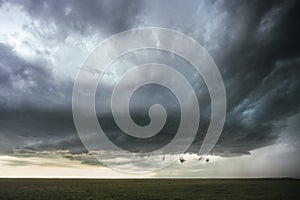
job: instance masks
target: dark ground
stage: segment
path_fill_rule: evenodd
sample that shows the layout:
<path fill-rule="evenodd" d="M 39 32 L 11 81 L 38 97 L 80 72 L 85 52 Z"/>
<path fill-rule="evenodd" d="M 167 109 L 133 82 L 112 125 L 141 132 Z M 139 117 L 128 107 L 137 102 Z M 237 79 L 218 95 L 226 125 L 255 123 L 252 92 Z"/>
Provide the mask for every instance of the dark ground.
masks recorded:
<path fill-rule="evenodd" d="M 232 200 L 237 199 L 275 199 L 300 200 L 300 180 L 286 179 L 0 179 L 0 200 L 15 199 L 22 199 L 34 200 L 41 199 L 45 200 L 52 199 L 56 200 L 81 199 L 93 200 L 98 199 L 118 199 L 122 200 L 131 199 L 193 199 L 228 199 Z"/>

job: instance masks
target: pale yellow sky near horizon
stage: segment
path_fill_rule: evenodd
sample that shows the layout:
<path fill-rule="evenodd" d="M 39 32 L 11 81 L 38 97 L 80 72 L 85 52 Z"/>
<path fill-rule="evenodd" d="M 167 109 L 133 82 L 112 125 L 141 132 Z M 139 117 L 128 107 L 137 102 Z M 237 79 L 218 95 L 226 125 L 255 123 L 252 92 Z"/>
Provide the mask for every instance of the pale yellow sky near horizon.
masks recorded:
<path fill-rule="evenodd" d="M 230 157 L 228 158 L 216 156 L 210 156 L 210 163 L 196 161 L 196 154 L 188 154 L 184 155 L 187 161 L 183 163 L 177 162 L 165 168 L 154 172 L 150 174 L 141 174 L 137 175 L 133 174 L 119 172 L 104 166 L 82 164 L 79 160 L 71 160 L 61 157 L 48 158 L 36 157 L 24 157 L 0 156 L 0 178 L 177 178 L 235 178 L 276 177 L 291 177 L 300 166 L 296 166 L 298 156 L 296 150 L 289 148 L 288 144 L 276 144 L 271 146 L 265 147 L 254 151 L 249 155 L 245 155 L 237 157 Z M 294 162 L 293 168 L 288 167 L 287 162 Z M 296 177 L 300 177 L 299 172 Z"/>

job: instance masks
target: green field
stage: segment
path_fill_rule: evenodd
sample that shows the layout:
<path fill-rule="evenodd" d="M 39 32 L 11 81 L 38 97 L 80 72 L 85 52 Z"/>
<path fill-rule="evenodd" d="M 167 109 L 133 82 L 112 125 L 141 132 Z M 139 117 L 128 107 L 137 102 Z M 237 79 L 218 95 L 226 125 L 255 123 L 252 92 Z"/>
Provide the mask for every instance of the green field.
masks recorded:
<path fill-rule="evenodd" d="M 51 199 L 58 200 L 62 199 L 67 200 L 84 199 L 88 200 L 97 199 L 118 199 L 122 200 L 129 199 L 189 199 L 228 199 L 232 200 L 237 199 L 285 199 L 290 200 L 295 199 L 300 200 L 300 181 L 289 179 L 0 179 L 0 200 L 13 199 L 24 199 L 28 200 L 41 199 L 46 200 Z"/>

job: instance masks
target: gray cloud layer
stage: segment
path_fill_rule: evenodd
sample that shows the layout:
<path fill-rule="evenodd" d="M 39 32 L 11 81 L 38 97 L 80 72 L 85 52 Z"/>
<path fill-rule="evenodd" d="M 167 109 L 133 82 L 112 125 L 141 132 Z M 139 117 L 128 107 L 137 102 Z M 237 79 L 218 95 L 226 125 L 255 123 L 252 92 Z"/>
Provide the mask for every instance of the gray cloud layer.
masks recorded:
<path fill-rule="evenodd" d="M 298 24 L 300 7 L 297 1 L 194 1 L 185 2 L 175 1 L 130 1 L 86 1 L 14 1 L 11 6 L 18 5 L 34 20 L 39 20 L 44 23 L 53 23 L 58 27 L 57 33 L 50 35 L 55 40 L 64 41 L 68 34 L 76 32 L 86 37 L 99 31 L 109 35 L 134 27 L 145 26 L 160 26 L 175 29 L 193 37 L 209 51 L 220 70 L 225 83 L 228 100 L 228 114 L 223 133 L 213 153 L 225 155 L 247 154 L 252 150 L 272 144 L 280 137 L 280 130 L 284 128 L 284 123 L 280 123 L 289 117 L 299 113 L 300 91 L 299 79 L 300 75 L 300 28 Z M 71 97 L 73 80 L 61 80 L 54 76 L 52 71 L 53 63 L 43 60 L 28 60 L 19 55 L 13 48 L 6 44 L 0 44 L 0 153 L 11 152 L 17 148 L 27 148 L 37 150 L 67 149 L 74 153 L 79 153 L 85 151 L 76 133 L 73 122 L 71 108 Z M 199 93 L 199 98 L 204 110 L 209 110 L 209 99 L 205 86 L 199 82 L 199 76 L 194 74 L 192 70 L 184 72 L 190 79 L 194 87 Z M 114 126 L 110 115 L 106 113 L 104 120 L 107 129 L 116 141 L 124 144 L 124 148 L 130 145 L 133 140 L 119 136 L 119 130 Z M 197 152 L 208 123 L 209 115 L 204 114 L 201 119 L 199 135 L 189 150 Z M 175 109 L 170 108 L 173 113 L 164 130 L 169 133 L 174 132 L 178 119 L 178 109 L 175 105 Z M 135 98 L 140 102 L 142 97 L 146 99 L 154 93 L 163 92 L 158 88 L 147 89 Z M 160 145 L 173 136 L 169 134 L 156 141 L 146 141 L 150 145 Z M 138 112 L 134 118 L 142 124 L 148 120 L 145 112 Z M 177 104 L 174 100 L 169 100 L 170 95 L 164 95 L 161 103 Z M 137 147 L 137 151 L 153 147 L 143 144 Z M 155 60 L 161 59 L 156 55 Z M 48 36 L 44 36 L 46 41 Z"/>
<path fill-rule="evenodd" d="M 16 3 L 20 3 L 23 8 L 31 17 L 41 19 L 47 23 L 54 22 L 59 27 L 62 38 L 65 38 L 67 34 L 73 31 L 79 32 L 83 34 L 86 34 L 96 29 L 109 34 L 116 33 L 126 30 L 134 24 L 137 19 L 135 19 L 140 9 L 140 1 L 130 1 L 130 2 L 119 0 L 107 1 L 109 0 L 99 1 L 92 1 L 86 2 L 76 0 L 78 1 L 64 1 L 60 2 L 52 1 L 16 1 Z"/>

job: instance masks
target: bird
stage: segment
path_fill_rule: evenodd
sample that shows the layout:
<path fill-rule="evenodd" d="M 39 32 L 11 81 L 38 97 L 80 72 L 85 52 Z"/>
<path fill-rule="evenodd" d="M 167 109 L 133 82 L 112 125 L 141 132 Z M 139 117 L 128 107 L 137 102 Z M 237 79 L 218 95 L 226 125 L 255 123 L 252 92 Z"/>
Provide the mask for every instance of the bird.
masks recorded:
<path fill-rule="evenodd" d="M 181 163 L 185 162 L 186 160 L 182 157 L 180 157 L 179 160 Z"/>

